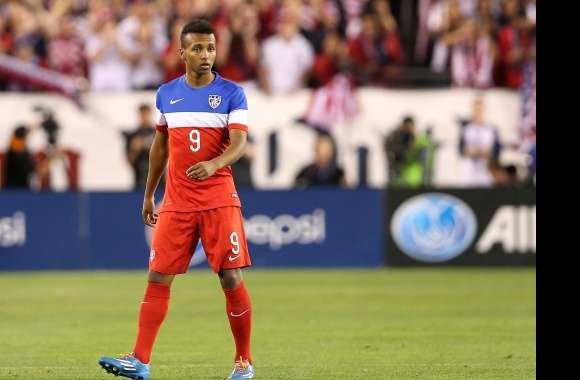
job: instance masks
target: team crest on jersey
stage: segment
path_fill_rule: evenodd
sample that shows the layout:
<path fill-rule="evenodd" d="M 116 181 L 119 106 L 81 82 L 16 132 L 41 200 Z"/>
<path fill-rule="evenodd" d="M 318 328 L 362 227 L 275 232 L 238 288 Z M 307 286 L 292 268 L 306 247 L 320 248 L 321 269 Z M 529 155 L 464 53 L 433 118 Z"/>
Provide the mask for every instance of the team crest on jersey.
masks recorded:
<path fill-rule="evenodd" d="M 220 104 L 222 99 L 220 95 L 209 95 L 208 100 L 210 107 L 214 108 L 213 109 L 217 108 Z"/>

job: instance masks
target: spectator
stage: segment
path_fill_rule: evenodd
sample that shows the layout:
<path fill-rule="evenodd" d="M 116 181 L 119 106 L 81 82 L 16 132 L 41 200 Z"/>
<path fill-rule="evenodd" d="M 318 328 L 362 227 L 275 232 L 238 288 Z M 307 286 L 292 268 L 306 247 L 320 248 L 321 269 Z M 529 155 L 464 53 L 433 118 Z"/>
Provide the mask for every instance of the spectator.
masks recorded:
<path fill-rule="evenodd" d="M 340 2 L 321 0 L 311 2 L 312 11 L 315 17 L 313 21 L 315 23 L 312 28 L 304 31 L 305 37 L 309 40 L 317 54 L 321 53 L 324 48 L 324 40 L 329 35 L 337 35 L 343 39 L 345 36 L 345 32 L 346 22 L 344 18 L 344 10 L 343 10 Z"/>
<path fill-rule="evenodd" d="M 365 9 L 363 14 L 373 14 L 377 16 L 377 20 L 379 21 L 380 29 L 388 33 L 396 33 L 398 28 L 397 23 L 391 12 L 390 4 L 388 0 L 371 0 L 366 4 Z"/>
<path fill-rule="evenodd" d="M 478 97 L 473 104 L 473 113 L 470 122 L 462 128 L 460 139 L 459 151 L 463 157 L 460 163 L 460 168 L 461 180 L 464 186 L 489 187 L 493 185 L 493 179 L 490 173 L 489 166 L 491 160 L 498 160 L 501 147 L 497 130 L 484 120 L 484 106 L 483 99 Z"/>
<path fill-rule="evenodd" d="M 362 23 L 361 16 L 363 12 L 366 5 L 368 4 L 369 0 L 337 0 L 342 6 L 344 10 L 346 22 L 346 37 L 350 39 L 354 38 L 359 35 L 362 29 Z"/>
<path fill-rule="evenodd" d="M 55 31 L 51 34 L 51 38 L 48 44 L 48 67 L 64 74 L 81 77 L 86 77 L 86 73 L 87 67 L 84 52 L 84 44 L 81 38 L 79 38 L 72 16 L 67 14 L 58 19 Z"/>
<path fill-rule="evenodd" d="M 191 0 L 175 0 L 174 4 L 175 6 L 173 10 L 173 16 L 171 24 L 174 25 L 177 23 L 183 24 L 194 18 L 194 14 L 193 3 Z"/>
<path fill-rule="evenodd" d="M 362 31 L 357 37 L 349 41 L 349 53 L 353 60 L 361 70 L 359 73 L 359 80 L 360 84 L 384 84 L 386 78 L 391 78 L 394 66 L 402 62 L 402 51 L 396 29 L 396 24 L 394 19 L 389 18 L 387 23 L 383 18 L 388 16 L 383 15 L 382 18 L 376 14 L 370 11 L 362 15 Z"/>
<path fill-rule="evenodd" d="M 457 29 L 446 34 L 441 38 L 440 43 L 445 44 L 450 50 L 450 58 L 447 65 L 450 66 L 453 85 L 460 87 L 487 88 L 493 86 L 493 70 L 495 51 L 494 42 L 482 25 L 478 25 L 474 20 L 467 20 Z"/>
<path fill-rule="evenodd" d="M 213 0 L 197 0 L 192 2 L 193 6 L 192 15 L 193 13 L 193 18 L 203 18 L 209 20 L 213 25 L 217 24 L 222 21 L 219 20 L 222 15 L 220 13 L 220 7 L 222 4 L 222 2 Z"/>
<path fill-rule="evenodd" d="M 27 137 L 30 129 L 24 125 L 20 125 L 14 130 L 6 156 L 5 169 L 6 169 L 5 186 L 8 189 L 31 189 L 33 178 L 35 174 L 35 164 L 32 156 L 27 147 Z"/>
<path fill-rule="evenodd" d="M 274 4 L 275 0 L 256 0 L 255 2 L 257 9 L 258 13 L 258 17 L 260 28 L 258 32 L 258 39 L 261 43 L 262 41 L 276 33 L 275 18 L 275 8 Z"/>
<path fill-rule="evenodd" d="M 7 54 L 11 52 L 14 42 L 14 37 L 11 32 L 7 12 L 2 12 L 0 9 L 0 54 Z"/>
<path fill-rule="evenodd" d="M 430 37 L 433 41 L 433 51 L 431 57 L 431 67 L 434 72 L 443 72 L 448 68 L 449 60 L 449 46 L 441 38 L 460 29 L 464 25 L 465 17 L 462 11 L 458 0 L 450 0 L 446 1 L 440 0 L 435 5 L 430 8 L 430 12 L 427 18 L 427 23 Z"/>
<path fill-rule="evenodd" d="M 21 58 L 27 61 L 38 63 L 42 63 L 46 57 L 46 40 L 43 34 L 36 14 L 31 6 L 24 2 L 9 2 L 7 6 L 8 27 L 11 31 L 13 36 L 13 49 L 12 54 Z"/>
<path fill-rule="evenodd" d="M 519 0 L 503 0 L 502 5 L 502 12 L 498 34 L 499 58 L 499 63 L 497 69 L 497 78 L 498 84 L 512 88 L 519 88 L 522 82 L 522 72 L 523 64 L 526 58 L 527 49 L 530 47 L 531 41 L 529 32 L 533 30 L 532 25 L 535 25 L 535 12 L 529 11 L 530 20 L 529 24 L 522 14 L 524 10 L 520 8 Z"/>
<path fill-rule="evenodd" d="M 217 49 L 220 53 L 216 56 L 216 66 L 218 70 L 223 77 L 236 82 L 244 82 L 255 79 L 259 50 L 257 35 L 259 29 L 257 12 L 254 5 L 244 2 L 240 2 L 232 11 L 228 16 L 227 25 L 223 25 L 218 31 L 218 45 Z"/>
<path fill-rule="evenodd" d="M 172 80 L 184 74 L 185 72 L 185 63 L 180 57 L 179 50 L 180 52 L 180 39 L 181 31 L 186 22 L 178 18 L 173 25 L 171 31 L 171 40 L 162 55 L 162 65 L 165 71 L 164 78 L 165 82 Z"/>
<path fill-rule="evenodd" d="M 277 34 L 266 39 L 263 44 L 261 66 L 259 70 L 259 76 L 262 89 L 268 94 L 285 94 L 293 92 L 306 86 L 305 85 L 314 61 L 314 52 L 312 47 L 308 41 L 298 31 L 298 22 L 295 15 L 289 12 L 284 12 L 279 21 Z"/>
<path fill-rule="evenodd" d="M 255 145 L 253 139 L 249 135 L 243 156 L 231 166 L 233 172 L 233 176 L 235 183 L 236 189 L 244 188 L 253 189 L 254 185 L 251 172 L 252 163 L 254 159 L 255 155 Z"/>
<path fill-rule="evenodd" d="M 132 6 L 132 15 L 126 18 L 119 24 L 118 31 L 119 42 L 124 51 L 128 52 L 130 62 L 132 63 L 131 80 L 131 87 L 134 89 L 156 89 L 165 77 L 161 65 L 161 56 L 167 47 L 166 28 L 165 21 L 154 15 L 155 10 L 154 4 L 147 1 L 137 1 Z"/>
<path fill-rule="evenodd" d="M 317 186 L 337 186 L 346 187 L 346 182 L 343 169 L 337 166 L 336 161 L 336 154 L 332 138 L 327 133 L 320 133 L 317 138 L 315 146 L 315 158 L 313 163 L 306 166 L 300 170 L 295 180 L 295 188 L 305 188 Z"/>
<path fill-rule="evenodd" d="M 133 170 L 134 174 L 134 189 L 144 189 L 146 185 L 149 161 L 149 153 L 155 133 L 151 107 L 147 104 L 141 104 L 138 109 L 139 124 L 135 130 L 128 135 L 126 155 L 127 159 Z"/>
<path fill-rule="evenodd" d="M 475 17 L 478 24 L 488 35 L 493 36 L 497 35 L 498 18 L 499 16 L 494 8 L 492 0 L 478 0 L 477 5 L 477 13 Z"/>
<path fill-rule="evenodd" d="M 316 88 L 327 85 L 342 68 L 350 67 L 347 48 L 345 41 L 336 33 L 329 33 L 324 38 L 322 51 L 317 55 L 315 59 L 310 82 L 312 86 Z"/>
<path fill-rule="evenodd" d="M 89 63 L 89 73 L 91 88 L 92 91 L 128 91 L 131 87 L 131 63 L 132 55 L 120 42 L 118 35 L 116 23 L 110 10 L 103 8 L 97 13 L 92 21 L 93 32 L 90 34 L 86 43 L 86 51 Z"/>
<path fill-rule="evenodd" d="M 432 35 L 435 28 L 433 24 L 433 15 L 437 13 L 439 26 L 442 22 L 440 21 L 443 7 L 443 0 L 419 0 L 417 7 L 418 17 L 417 21 L 418 27 L 416 37 L 414 56 L 416 62 L 422 64 L 428 62 L 433 46 L 433 40 Z"/>
<path fill-rule="evenodd" d="M 11 39 L 5 38 L 6 48 L 9 48 L 8 53 L 24 62 L 31 63 L 37 65 L 43 65 L 46 58 L 46 41 L 33 8 L 28 3 L 14 2 L 9 2 L 6 6 L 6 24 L 5 28 L 11 32 Z M 33 84 L 22 81 L 17 78 L 8 78 L 6 88 L 12 91 L 30 91 L 38 89 Z"/>

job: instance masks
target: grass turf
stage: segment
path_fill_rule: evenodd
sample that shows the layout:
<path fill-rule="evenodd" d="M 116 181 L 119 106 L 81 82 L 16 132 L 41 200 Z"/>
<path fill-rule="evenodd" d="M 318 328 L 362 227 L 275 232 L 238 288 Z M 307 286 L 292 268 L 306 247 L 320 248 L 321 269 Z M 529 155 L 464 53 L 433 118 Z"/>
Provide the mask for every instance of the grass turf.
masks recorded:
<path fill-rule="evenodd" d="M 254 302 L 253 351 L 257 379 L 462 379 L 534 379 L 536 370 L 535 323 L 535 269 L 424 269 L 346 270 L 307 270 L 245 271 L 245 279 Z M 113 379 L 97 366 L 98 357 L 131 351 L 135 336 L 137 312 L 144 290 L 145 272 L 51 272 L 47 273 L 0 273 L 0 379 L 61 379 L 90 380 Z M 152 380 L 205 379 L 224 379 L 232 368 L 233 344 L 224 310 L 224 299 L 215 276 L 205 271 L 194 271 L 177 279 L 173 287 L 169 314 L 160 332 L 153 355 Z"/>

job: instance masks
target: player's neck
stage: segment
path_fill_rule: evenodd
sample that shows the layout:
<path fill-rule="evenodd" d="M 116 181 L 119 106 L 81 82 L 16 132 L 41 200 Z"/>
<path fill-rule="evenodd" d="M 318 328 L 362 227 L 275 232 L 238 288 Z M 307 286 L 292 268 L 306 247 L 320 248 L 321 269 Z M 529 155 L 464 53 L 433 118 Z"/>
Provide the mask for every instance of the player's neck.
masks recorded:
<path fill-rule="evenodd" d="M 209 73 L 199 74 L 189 70 L 186 74 L 186 81 L 189 86 L 196 88 L 200 88 L 204 87 L 208 85 L 213 81 L 215 77 L 214 73 L 210 71 Z"/>

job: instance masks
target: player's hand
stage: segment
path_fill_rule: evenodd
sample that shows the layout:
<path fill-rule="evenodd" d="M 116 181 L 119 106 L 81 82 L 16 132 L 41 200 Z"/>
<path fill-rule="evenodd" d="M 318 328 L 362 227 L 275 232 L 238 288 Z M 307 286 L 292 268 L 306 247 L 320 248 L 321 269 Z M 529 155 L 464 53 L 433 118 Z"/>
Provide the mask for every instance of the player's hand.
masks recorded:
<path fill-rule="evenodd" d="M 211 161 L 202 161 L 190 167 L 186 172 L 186 176 L 191 179 L 196 180 L 204 180 L 211 176 L 218 170 L 218 165 Z"/>
<path fill-rule="evenodd" d="M 154 208 L 155 206 L 153 197 L 149 199 L 144 199 L 143 203 L 142 214 L 143 219 L 144 223 L 145 224 L 153 228 L 157 221 L 158 215 L 159 214 L 154 213 Z"/>

